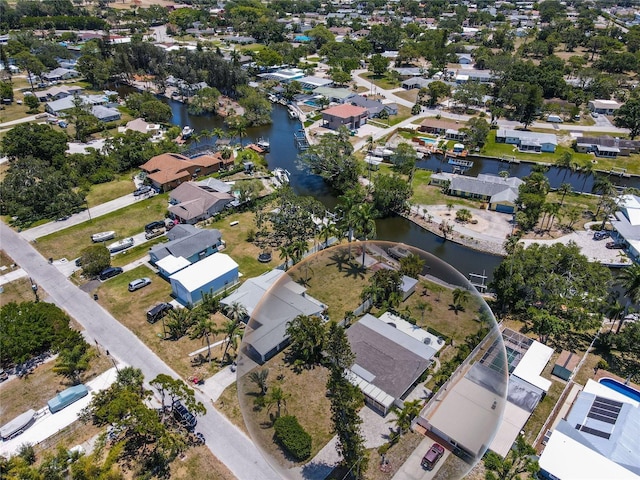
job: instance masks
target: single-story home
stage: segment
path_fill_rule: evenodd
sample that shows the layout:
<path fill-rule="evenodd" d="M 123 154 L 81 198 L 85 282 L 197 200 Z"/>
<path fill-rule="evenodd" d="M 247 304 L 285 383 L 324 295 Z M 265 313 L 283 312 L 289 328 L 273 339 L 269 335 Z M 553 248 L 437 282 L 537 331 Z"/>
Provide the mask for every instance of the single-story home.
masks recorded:
<path fill-rule="evenodd" d="M 293 81 L 298 81 L 305 77 L 304 70 L 297 68 L 292 68 L 288 69 L 282 69 L 272 72 L 262 73 L 257 76 L 265 80 L 275 80 L 284 83 L 289 83 Z"/>
<path fill-rule="evenodd" d="M 368 115 L 368 110 L 365 108 L 353 105 L 342 104 L 322 111 L 323 126 L 330 129 L 335 130 L 344 125 L 351 130 L 357 129 L 366 123 Z"/>
<path fill-rule="evenodd" d="M 165 243 L 157 244 L 149 249 L 150 263 L 156 265 L 163 259 L 170 256 L 178 258 L 181 257 L 187 260 L 190 264 L 195 263 L 217 252 L 223 244 L 221 233 L 215 229 L 198 229 L 191 225 L 185 225 L 179 224 L 172 228 L 167 234 L 170 241 Z M 169 272 L 161 269 L 160 274 L 167 277 Z"/>
<path fill-rule="evenodd" d="M 599 137 L 580 137 L 576 140 L 576 144 L 575 148 L 577 152 L 584 153 L 589 153 L 593 152 L 597 156 L 614 158 L 619 155 L 624 156 L 628 156 L 632 154 L 640 153 L 640 140 L 631 140 L 616 138 L 609 136 L 603 136 Z"/>
<path fill-rule="evenodd" d="M 205 176 L 218 171 L 232 165 L 234 161 L 233 155 L 226 160 L 219 151 L 212 154 L 205 154 L 190 158 L 178 153 L 166 153 L 153 157 L 139 168 L 147 174 L 147 177 L 155 188 L 164 191 L 170 190 L 185 182 L 192 180 L 200 176 Z"/>
<path fill-rule="evenodd" d="M 405 80 L 401 83 L 402 88 L 408 90 L 415 89 L 419 89 L 428 86 L 431 81 L 422 77 L 413 77 Z"/>
<path fill-rule="evenodd" d="M 614 100 L 595 99 L 588 102 L 588 109 L 592 112 L 600 114 L 611 115 L 615 113 L 623 104 Z"/>
<path fill-rule="evenodd" d="M 333 84 L 333 80 L 326 78 L 322 78 L 309 76 L 298 79 L 298 80 L 303 90 L 313 90 L 319 87 L 331 87 Z"/>
<path fill-rule="evenodd" d="M 251 321 L 244 333 L 243 348 L 245 353 L 256 362 L 262 364 L 272 357 L 288 345 L 289 339 L 286 333 L 287 324 L 299 315 L 316 316 L 323 317 L 326 306 L 306 293 L 306 288 L 294 281 L 282 270 L 274 269 L 259 276 L 247 280 L 232 294 L 221 300 L 221 305 L 230 305 L 236 301 L 244 307 Z"/>
<path fill-rule="evenodd" d="M 136 118 L 136 119 L 129 121 L 125 126 L 118 129 L 119 133 L 123 133 L 129 130 L 139 132 L 145 134 L 149 134 L 154 136 L 160 134 L 162 127 L 160 124 L 152 124 L 147 122 L 141 118 Z"/>
<path fill-rule="evenodd" d="M 503 213 L 513 213 L 517 210 L 516 203 L 519 193 L 519 188 L 524 182 L 517 177 L 511 177 L 505 178 L 488 174 L 480 174 L 476 177 L 467 176 L 448 173 L 442 173 L 432 174 L 431 181 L 431 185 L 444 186 L 448 183 L 448 194 L 464 198 L 471 198 L 480 200 L 488 203 L 488 209 Z"/>
<path fill-rule="evenodd" d="M 73 69 L 68 69 L 59 67 L 47 73 L 42 74 L 41 76 L 44 80 L 51 81 L 58 81 L 65 80 L 73 78 L 80 76 L 79 72 Z"/>
<path fill-rule="evenodd" d="M 423 75 L 424 69 L 417 67 L 391 67 L 390 70 L 397 72 L 398 76 L 402 79 L 406 79 Z"/>
<path fill-rule="evenodd" d="M 84 88 L 76 86 L 60 85 L 56 85 L 46 90 L 40 91 L 35 92 L 34 95 L 38 98 L 40 102 L 46 102 L 56 100 L 70 96 L 72 96 L 80 93 Z"/>
<path fill-rule="evenodd" d="M 496 143 L 504 143 L 517 145 L 519 151 L 523 152 L 532 153 L 549 152 L 553 153 L 558 145 L 557 136 L 554 134 L 549 134 L 536 132 L 504 129 L 498 129 L 496 135 Z"/>
<path fill-rule="evenodd" d="M 238 264 L 228 255 L 218 252 L 173 274 L 169 278 L 172 289 L 172 295 L 184 305 L 195 305 L 201 301 L 204 293 L 211 294 L 217 294 L 234 285 L 238 282 L 239 275 Z"/>
<path fill-rule="evenodd" d="M 616 220 L 611 220 L 611 224 L 615 232 L 614 238 L 617 242 L 622 243 L 627 247 L 627 252 L 636 262 L 640 261 L 640 196 L 636 195 L 628 194 L 617 197 L 616 201 L 618 210 L 614 214 Z"/>
<path fill-rule="evenodd" d="M 118 121 L 121 117 L 121 113 L 117 109 L 104 106 L 100 105 L 95 105 L 91 108 L 91 112 L 99 121 L 106 122 Z"/>
<path fill-rule="evenodd" d="M 366 405 L 384 417 L 393 405 L 402 406 L 402 399 L 429 366 L 434 356 L 445 343 L 435 336 L 387 312 L 380 319 L 368 313 L 346 330 L 348 340 L 355 357 L 355 361 L 349 372 L 349 380 L 360 388 L 364 395 Z"/>
<path fill-rule="evenodd" d="M 181 184 L 175 189 L 171 191 L 169 202 L 170 205 L 168 209 L 172 217 L 179 219 L 181 223 L 194 224 L 200 221 L 205 220 L 220 212 L 228 205 L 234 201 L 235 197 L 229 193 L 223 193 L 201 188 L 197 183 L 191 182 L 186 182 Z"/>
<path fill-rule="evenodd" d="M 320 95 L 328 99 L 332 103 L 338 103 L 340 104 L 349 103 L 350 100 L 358 94 L 350 90 L 345 88 L 323 87 L 318 87 L 313 90 L 314 94 Z"/>
<path fill-rule="evenodd" d="M 462 65 L 470 65 L 474 63 L 474 61 L 471 55 L 466 53 L 457 53 L 456 55 L 458 58 L 458 63 Z"/>
<path fill-rule="evenodd" d="M 45 109 L 49 114 L 58 115 L 64 111 L 69 110 L 75 107 L 75 103 L 78 98 L 83 102 L 81 103 L 90 107 L 98 105 L 108 106 L 114 106 L 115 104 L 110 102 L 107 96 L 108 95 L 93 94 L 89 95 L 71 95 L 51 101 L 47 102 Z"/>
<path fill-rule="evenodd" d="M 368 118 L 374 118 L 379 116 L 382 111 L 386 110 L 389 115 L 397 115 L 398 111 L 398 106 L 394 103 L 384 104 L 377 100 L 372 100 L 367 98 L 360 95 L 357 95 L 350 99 L 350 104 L 357 106 L 367 109 L 368 114 Z"/>
<path fill-rule="evenodd" d="M 489 70 L 462 69 L 457 72 L 455 79 L 455 83 L 459 84 L 476 81 L 482 83 L 491 83 L 494 79 L 494 74 Z"/>
<path fill-rule="evenodd" d="M 437 135 L 444 135 L 446 139 L 455 140 L 464 140 L 467 135 L 459 130 L 465 127 L 465 124 L 451 119 L 443 118 L 428 117 L 423 120 L 418 128 L 419 131 Z"/>

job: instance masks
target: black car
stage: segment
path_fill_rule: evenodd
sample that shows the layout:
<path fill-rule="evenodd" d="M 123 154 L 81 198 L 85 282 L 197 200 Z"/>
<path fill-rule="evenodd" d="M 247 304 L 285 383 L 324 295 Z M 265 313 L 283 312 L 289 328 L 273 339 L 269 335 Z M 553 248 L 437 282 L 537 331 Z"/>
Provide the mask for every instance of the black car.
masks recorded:
<path fill-rule="evenodd" d="M 611 237 L 610 236 L 610 232 L 603 230 L 604 231 L 599 231 L 595 232 L 593 237 L 595 241 L 596 240 L 600 240 Z"/>
<path fill-rule="evenodd" d="M 109 267 L 101 272 L 99 275 L 99 279 L 103 281 L 113 277 L 119 274 L 123 273 L 123 269 L 119 267 Z"/>
<path fill-rule="evenodd" d="M 151 186 L 143 185 L 133 192 L 134 197 L 141 196 L 150 193 L 152 190 Z"/>
<path fill-rule="evenodd" d="M 153 221 L 146 225 L 145 226 L 145 232 L 151 232 L 158 229 L 165 228 L 165 222 L 163 221 Z"/>
<path fill-rule="evenodd" d="M 179 401 L 175 401 L 173 404 L 173 410 L 174 416 L 179 423 L 184 426 L 188 430 L 192 432 L 197 424 L 197 420 L 195 416 Z"/>
<path fill-rule="evenodd" d="M 163 302 L 155 306 L 148 311 L 147 312 L 147 321 L 152 324 L 155 323 L 167 314 L 171 310 L 175 307 L 172 304 Z"/>

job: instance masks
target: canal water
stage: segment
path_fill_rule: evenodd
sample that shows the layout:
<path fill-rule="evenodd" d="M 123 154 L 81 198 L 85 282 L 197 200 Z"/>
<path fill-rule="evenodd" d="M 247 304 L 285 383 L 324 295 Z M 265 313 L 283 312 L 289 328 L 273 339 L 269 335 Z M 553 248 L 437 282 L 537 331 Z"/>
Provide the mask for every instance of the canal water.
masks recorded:
<path fill-rule="evenodd" d="M 290 171 L 290 183 L 297 194 L 313 196 L 329 208 L 334 208 L 337 202 L 336 194 L 328 187 L 320 177 L 311 173 L 297 161 L 298 151 L 294 141 L 294 133 L 302 127 L 299 120 L 289 118 L 286 108 L 274 103 L 272 115 L 273 124 L 248 129 L 246 138 L 242 142 L 248 144 L 261 138 L 270 140 L 271 149 L 266 158 L 270 169 L 281 168 Z M 420 248 L 437 256 L 450 264 L 468 278 L 469 273 L 486 274 L 487 281 L 491 281 L 493 271 L 500 263 L 501 257 L 475 251 L 443 239 L 422 229 L 405 218 L 395 217 L 377 221 L 377 239 L 405 243 Z M 162 97 L 171 107 L 173 114 L 172 123 L 182 127 L 189 124 L 196 132 L 218 128 L 225 128 L 222 118 L 210 116 L 193 116 L 189 114 L 185 104 Z M 487 159 L 474 159 L 474 166 L 470 169 L 469 174 L 488 173 L 497 174 L 504 169 L 514 176 L 524 177 L 529 174 L 533 165 L 524 163 L 516 164 Z M 585 176 L 567 169 L 551 167 L 546 174 L 552 187 L 556 188 L 563 182 L 571 183 L 576 191 L 591 191 L 593 184 L 593 175 Z M 453 167 L 435 156 L 418 162 L 418 167 L 423 168 L 451 172 Z M 638 178 L 631 179 L 611 176 L 612 183 L 624 186 L 639 186 Z M 215 138 L 205 140 L 206 144 L 215 142 Z"/>

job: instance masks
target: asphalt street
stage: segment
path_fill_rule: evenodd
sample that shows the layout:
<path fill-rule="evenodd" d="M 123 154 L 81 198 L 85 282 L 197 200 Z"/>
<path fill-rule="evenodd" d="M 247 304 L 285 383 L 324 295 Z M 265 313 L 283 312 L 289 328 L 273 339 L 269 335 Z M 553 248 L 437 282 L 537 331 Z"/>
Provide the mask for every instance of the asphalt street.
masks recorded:
<path fill-rule="evenodd" d="M 3 250 L 35 280 L 48 294 L 53 302 L 63 309 L 84 327 L 87 339 L 97 341 L 121 362 L 141 369 L 147 381 L 162 373 L 178 378 L 180 377 L 173 371 L 130 331 L 121 324 L 87 294 L 71 283 L 58 269 L 51 265 L 31 246 L 27 240 L 4 224 L 0 222 L 0 238 Z M 207 414 L 199 418 L 197 430 L 203 433 L 213 454 L 223 462 L 239 480 L 276 480 L 280 478 L 263 458 L 247 436 L 231 423 L 211 405 L 210 399 L 196 391 L 196 396 L 207 408 Z"/>

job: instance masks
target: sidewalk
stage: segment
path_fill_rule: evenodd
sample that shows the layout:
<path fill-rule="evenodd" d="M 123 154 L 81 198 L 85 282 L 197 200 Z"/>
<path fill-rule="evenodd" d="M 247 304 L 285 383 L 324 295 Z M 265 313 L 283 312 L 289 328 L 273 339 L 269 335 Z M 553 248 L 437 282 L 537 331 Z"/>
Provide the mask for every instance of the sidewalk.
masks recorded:
<path fill-rule="evenodd" d="M 21 268 L 16 269 L 10 272 L 0 276 L 0 286 L 11 282 L 28 276 L 27 272 Z"/>

